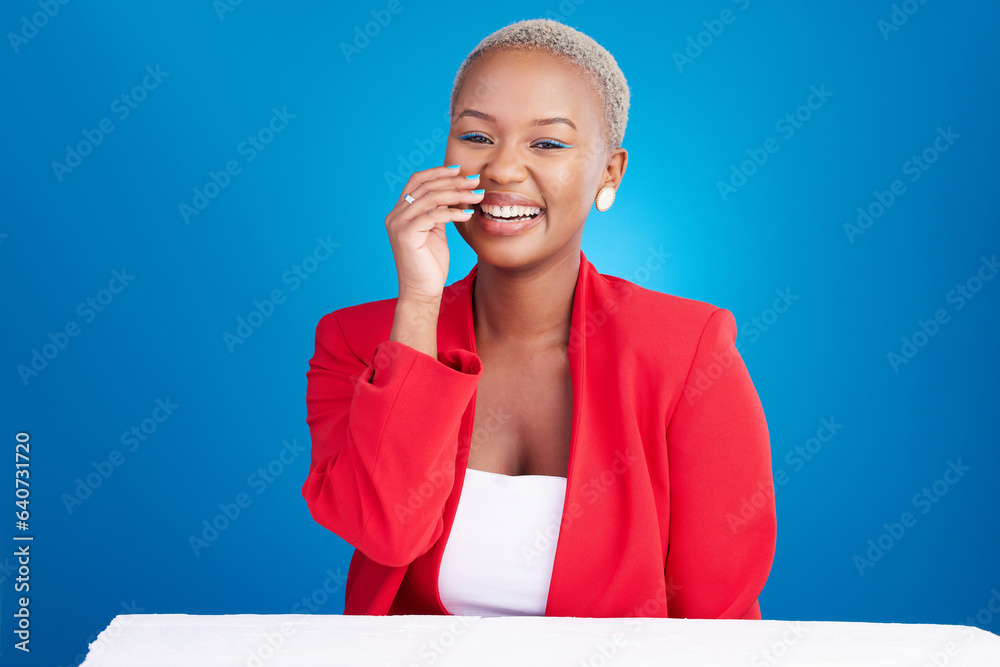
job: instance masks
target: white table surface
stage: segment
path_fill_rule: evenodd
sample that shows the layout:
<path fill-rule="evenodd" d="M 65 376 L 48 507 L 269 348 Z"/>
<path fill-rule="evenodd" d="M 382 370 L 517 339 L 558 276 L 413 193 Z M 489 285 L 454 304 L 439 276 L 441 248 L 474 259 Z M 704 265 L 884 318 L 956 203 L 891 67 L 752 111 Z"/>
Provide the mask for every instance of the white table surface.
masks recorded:
<path fill-rule="evenodd" d="M 760 667 L 841 666 L 955 667 L 959 666 L 1000 667 L 1000 636 L 969 626 L 919 624 L 633 618 L 504 617 L 447 616 L 231 615 L 135 614 L 117 616 L 89 647 L 89 654 L 80 667 L 235 667 L 390 666 L 537 666 L 606 667 L 685 665 Z"/>

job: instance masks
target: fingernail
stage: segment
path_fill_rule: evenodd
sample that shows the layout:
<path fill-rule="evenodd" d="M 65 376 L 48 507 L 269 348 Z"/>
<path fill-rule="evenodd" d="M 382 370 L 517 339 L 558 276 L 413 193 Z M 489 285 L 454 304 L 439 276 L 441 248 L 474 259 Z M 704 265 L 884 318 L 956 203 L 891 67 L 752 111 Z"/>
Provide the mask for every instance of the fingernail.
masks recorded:
<path fill-rule="evenodd" d="M 485 190 L 486 189 L 479 189 L 478 190 L 474 190 L 473 189 L 472 194 L 484 194 Z"/>
<path fill-rule="evenodd" d="M 453 165 L 451 166 L 447 166 L 447 168 L 452 169 L 456 169 L 460 168 L 460 165 Z"/>
<path fill-rule="evenodd" d="M 471 209 L 466 209 L 461 212 L 468 214 L 473 214 L 475 210 Z"/>
<path fill-rule="evenodd" d="M 466 178 L 471 180 L 480 178 L 479 177 L 479 174 L 473 174 L 475 175 L 470 175 L 466 176 Z"/>

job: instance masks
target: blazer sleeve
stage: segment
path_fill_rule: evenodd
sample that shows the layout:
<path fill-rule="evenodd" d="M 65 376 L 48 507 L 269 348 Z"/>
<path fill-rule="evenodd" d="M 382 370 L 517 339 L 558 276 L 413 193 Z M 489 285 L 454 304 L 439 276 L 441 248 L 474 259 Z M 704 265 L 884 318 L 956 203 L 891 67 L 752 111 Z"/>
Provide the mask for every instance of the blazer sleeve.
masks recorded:
<path fill-rule="evenodd" d="M 706 322 L 682 391 L 668 425 L 667 434 L 670 497 L 669 542 L 665 571 L 668 589 L 674 592 L 668 606 L 669 617 L 736 619 L 761 619 L 758 597 L 770 572 L 776 543 L 776 518 L 769 436 L 762 405 L 746 367 L 735 346 L 737 329 L 734 317 L 727 309 L 716 309 Z"/>
<path fill-rule="evenodd" d="M 455 349 L 439 353 L 438 360 L 403 343 L 387 340 L 377 345 L 370 359 L 361 359 L 351 351 L 336 312 L 324 316 L 316 327 L 315 350 L 307 375 L 307 419 L 312 443 L 310 469 L 301 492 L 314 519 L 374 561 L 391 567 L 403 566 L 429 550 L 444 531 L 443 507 L 453 488 L 459 426 L 482 372 L 480 358 L 468 350 Z"/>

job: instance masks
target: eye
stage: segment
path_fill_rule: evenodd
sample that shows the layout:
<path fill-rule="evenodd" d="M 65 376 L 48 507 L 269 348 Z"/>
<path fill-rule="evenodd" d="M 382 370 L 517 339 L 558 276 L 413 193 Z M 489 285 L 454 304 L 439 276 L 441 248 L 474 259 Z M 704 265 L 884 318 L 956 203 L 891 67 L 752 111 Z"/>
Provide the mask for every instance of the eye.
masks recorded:
<path fill-rule="evenodd" d="M 481 133 L 475 132 L 467 133 L 460 136 L 460 140 L 468 141 L 471 143 L 483 143 L 485 141 L 489 141 L 487 137 Z M 477 137 L 483 139 L 484 141 L 476 141 Z"/>
<path fill-rule="evenodd" d="M 573 146 L 564 143 L 553 140 L 541 140 L 534 145 L 537 147 L 548 149 L 557 148 L 570 148 Z"/>

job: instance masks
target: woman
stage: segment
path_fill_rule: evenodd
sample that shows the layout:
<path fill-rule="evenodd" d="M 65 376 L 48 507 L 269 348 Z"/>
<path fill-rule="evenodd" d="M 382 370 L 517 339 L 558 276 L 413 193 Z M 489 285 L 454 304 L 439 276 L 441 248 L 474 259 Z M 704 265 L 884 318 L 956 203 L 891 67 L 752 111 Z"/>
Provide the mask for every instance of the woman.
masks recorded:
<path fill-rule="evenodd" d="M 345 613 L 616 617 L 761 618 L 757 599 L 771 568 L 776 530 L 768 435 L 761 403 L 735 346 L 736 328 L 732 313 L 710 304 L 655 292 L 598 272 L 581 251 L 581 234 L 592 202 L 606 211 L 625 173 L 628 152 L 621 147 L 629 105 L 629 88 L 613 57 L 592 39 L 556 21 L 532 20 L 509 25 L 483 40 L 466 59 L 455 80 L 445 165 L 413 174 L 386 221 L 399 279 L 399 297 L 339 309 L 319 321 L 306 392 L 313 461 L 302 491 L 314 519 L 356 547 L 346 586 Z M 449 258 L 445 228 L 451 221 L 479 259 L 466 278 L 446 286 Z"/>

